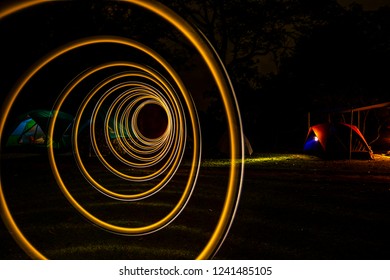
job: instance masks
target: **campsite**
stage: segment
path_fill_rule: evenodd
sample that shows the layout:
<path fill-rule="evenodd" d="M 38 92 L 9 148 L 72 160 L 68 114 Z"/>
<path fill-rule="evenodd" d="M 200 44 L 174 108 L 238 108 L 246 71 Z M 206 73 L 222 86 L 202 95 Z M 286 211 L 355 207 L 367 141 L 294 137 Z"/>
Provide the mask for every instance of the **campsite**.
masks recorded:
<path fill-rule="evenodd" d="M 9 206 L 18 225 L 30 241 L 51 259 L 193 259 L 206 243 L 221 213 L 230 166 L 228 134 L 222 130 L 218 137 L 207 139 L 204 144 L 206 150 L 199 167 L 199 176 L 194 190 L 186 208 L 170 225 L 153 234 L 134 236 L 119 235 L 101 229 L 86 219 L 69 203 L 59 187 L 58 173 L 76 199 L 82 201 L 87 209 L 108 220 L 123 224 L 137 225 L 149 222 L 168 209 L 171 202 L 179 197 L 192 163 L 186 152 L 183 156 L 182 167 L 178 168 L 172 181 L 160 192 L 149 199 L 131 202 L 110 199 L 87 182 L 88 176 L 95 176 L 98 183 L 127 193 L 134 185 L 141 189 L 150 187 L 149 182 L 126 182 L 101 167 L 116 157 L 121 158 L 126 155 L 124 142 L 135 133 L 126 132 L 125 127 L 115 128 L 113 120 L 109 119 L 94 122 L 96 127 L 107 125 L 108 129 L 96 138 L 95 148 L 89 145 L 91 121 L 81 123 L 78 137 L 80 141 L 76 154 L 70 140 L 74 132 L 73 116 L 60 111 L 55 137 L 47 137 L 52 111 L 32 111 L 16 119 L 1 158 L 2 187 Z M 292 151 L 276 152 L 263 152 L 254 150 L 248 137 L 243 134 L 244 173 L 239 204 L 230 231 L 214 259 L 389 259 L 390 244 L 388 240 L 390 187 L 389 183 L 390 163 L 388 134 L 382 132 L 377 145 L 372 149 L 358 127 L 347 122 L 314 123 L 312 119 L 301 145 Z M 16 243 L 11 234 L 2 224 L 0 231 L 3 246 L 0 259 L 25 259 L 29 257 Z M 48 159 L 48 148 L 52 148 L 57 163 L 55 172 L 52 164 Z M 390 103 L 381 103 L 369 109 L 388 108 Z M 30 142 L 36 138 L 53 139 L 53 142 L 42 141 Z M 125 168 L 133 174 L 140 172 L 135 168 Z M 190 140 L 187 149 L 194 150 Z M 121 173 L 125 170 L 116 163 Z M 155 130 L 156 123 L 149 121 Z M 210 139 L 216 140 L 213 147 Z M 167 122 L 163 120 L 163 127 L 167 126 Z M 112 154 L 115 149 L 119 154 Z"/>
<path fill-rule="evenodd" d="M 390 5 L 383 1 L 305 0 L 177 1 L 37 1 L 0 5 L 1 70 L 0 89 L 1 116 L 0 121 L 0 259 L 11 260 L 32 259 L 195 259 L 206 248 L 205 258 L 224 260 L 246 259 L 261 260 L 390 260 L 390 86 L 386 70 L 390 62 Z"/>

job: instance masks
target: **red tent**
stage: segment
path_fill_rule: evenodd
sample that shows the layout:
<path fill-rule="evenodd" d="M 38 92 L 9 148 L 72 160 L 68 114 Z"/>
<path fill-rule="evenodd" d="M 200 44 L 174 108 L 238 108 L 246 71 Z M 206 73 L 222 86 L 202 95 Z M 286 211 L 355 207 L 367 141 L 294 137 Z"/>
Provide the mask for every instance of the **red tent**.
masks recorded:
<path fill-rule="evenodd" d="M 311 126 L 308 132 L 304 146 L 304 152 L 310 154 L 316 155 L 322 158 L 331 159 L 373 159 L 373 155 L 372 151 L 361 132 L 356 126 L 344 123 L 324 123 Z"/>

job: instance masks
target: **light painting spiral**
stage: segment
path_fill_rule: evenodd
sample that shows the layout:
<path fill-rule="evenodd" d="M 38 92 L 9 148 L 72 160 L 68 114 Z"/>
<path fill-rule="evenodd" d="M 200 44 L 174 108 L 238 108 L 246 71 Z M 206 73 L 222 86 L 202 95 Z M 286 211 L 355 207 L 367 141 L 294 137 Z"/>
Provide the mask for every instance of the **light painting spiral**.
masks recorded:
<path fill-rule="evenodd" d="M 6 129 L 23 95 L 37 84 L 41 89 L 43 75 L 66 64 L 74 56 L 82 61 L 83 54 L 97 50 L 96 60 L 85 66 L 81 62 L 71 74 L 64 72 L 56 76 L 63 86 L 54 97 L 48 98 L 47 103 L 51 104 L 50 115 L 46 124 L 47 137 L 45 141 L 47 149 L 48 163 L 54 180 L 62 195 L 78 214 L 105 234 L 127 240 L 139 240 L 161 235 L 170 228 L 180 224 L 191 200 L 202 202 L 202 198 L 194 198 L 197 189 L 208 187 L 198 182 L 203 180 L 202 169 L 203 138 L 209 136 L 202 131 L 203 125 L 200 119 L 196 101 L 188 85 L 167 59 L 158 51 L 135 39 L 117 35 L 99 35 L 93 34 L 74 39 L 53 47 L 28 67 L 10 89 L 7 98 L 3 103 L 0 131 L 2 150 L 7 136 Z M 224 184 L 221 197 L 219 216 L 210 229 L 200 231 L 203 237 L 193 258 L 205 259 L 214 257 L 226 237 L 235 215 L 241 190 L 243 173 L 243 136 L 240 115 L 233 89 L 223 65 L 209 42 L 199 31 L 170 9 L 156 1 L 126 0 L 116 2 L 147 11 L 151 15 L 168 24 L 185 38 L 202 60 L 211 75 L 223 106 L 230 145 L 229 153 L 230 165 L 227 172 L 220 181 Z M 1 215 L 6 227 L 20 247 L 32 258 L 47 259 L 45 249 L 33 244 L 17 223 L 4 189 L 11 187 L 13 181 L 2 171 L 0 184 Z M 47 5 L 58 5 L 64 1 L 49 1 L 41 0 L 17 3 L 0 7 L 0 23 L 22 12 L 26 13 Z M 111 54 L 131 54 L 134 59 L 114 59 L 109 61 L 99 60 L 100 48 L 110 50 Z M 56 147 L 69 141 L 71 157 L 58 153 Z M 63 121 L 63 112 L 71 112 L 73 118 L 70 122 Z M 123 208 L 115 214 L 108 210 L 111 204 Z M 173 194 L 169 204 L 160 198 Z M 211 192 L 213 188 L 203 189 L 203 193 Z M 1 165 L 7 165 L 5 156 Z M 154 246 L 145 241 L 145 247 Z M 156 209 L 152 215 L 150 209 Z"/>

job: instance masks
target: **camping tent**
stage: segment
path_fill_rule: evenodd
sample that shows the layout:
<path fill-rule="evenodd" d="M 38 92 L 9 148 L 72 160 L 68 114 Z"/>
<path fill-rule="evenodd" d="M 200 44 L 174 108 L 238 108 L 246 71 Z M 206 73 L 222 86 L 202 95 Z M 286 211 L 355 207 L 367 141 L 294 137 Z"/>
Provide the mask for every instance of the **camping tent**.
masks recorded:
<path fill-rule="evenodd" d="M 229 154 L 230 152 L 230 140 L 229 136 L 228 131 L 225 131 L 225 132 L 220 139 L 218 143 L 218 149 L 220 153 L 225 154 Z M 249 140 L 248 139 L 244 134 L 244 151 L 245 155 L 249 155 L 250 157 L 253 153 L 253 150 Z"/>
<path fill-rule="evenodd" d="M 377 138 L 370 142 L 370 146 L 377 152 L 375 153 L 385 153 L 390 154 L 390 125 L 384 125 L 378 130 L 378 134 Z"/>
<path fill-rule="evenodd" d="M 81 119 L 80 125 L 77 132 L 78 137 L 77 139 L 79 151 L 83 154 L 91 156 L 92 154 L 91 131 L 91 124 L 94 124 L 95 139 L 100 151 L 103 155 L 107 155 L 112 154 L 107 143 L 107 139 L 105 137 L 105 129 L 108 129 L 109 140 L 116 150 L 123 155 L 126 152 L 120 147 L 119 142 L 120 138 L 125 139 L 129 139 L 130 135 L 134 137 L 128 129 L 126 129 L 125 125 L 119 122 L 115 122 L 114 117 L 111 117 L 106 124 L 105 114 L 107 112 L 103 110 L 98 113 L 96 118 L 93 122 L 88 114 Z"/>
<path fill-rule="evenodd" d="M 54 148 L 58 149 L 70 147 L 70 140 L 71 126 L 73 122 L 73 116 L 63 112 L 58 112 L 57 119 L 56 119 L 54 135 L 49 140 L 48 133 L 50 120 L 53 115 L 53 111 L 41 110 L 34 110 L 20 116 L 19 120 L 16 127 L 7 139 L 6 147 L 30 147 L 34 148 L 43 147 L 47 147 L 52 144 Z"/>
<path fill-rule="evenodd" d="M 305 141 L 304 148 L 305 153 L 314 155 L 328 159 L 346 159 L 350 158 L 361 159 L 372 159 L 373 157 L 372 152 L 364 137 L 357 127 L 346 123 L 324 123 L 322 124 L 318 124 L 310 127 Z"/>

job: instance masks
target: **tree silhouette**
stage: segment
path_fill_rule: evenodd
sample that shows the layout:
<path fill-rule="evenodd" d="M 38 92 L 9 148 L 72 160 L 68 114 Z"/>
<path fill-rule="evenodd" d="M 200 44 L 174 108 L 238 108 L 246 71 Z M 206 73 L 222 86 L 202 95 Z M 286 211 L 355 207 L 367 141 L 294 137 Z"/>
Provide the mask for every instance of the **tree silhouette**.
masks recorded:
<path fill-rule="evenodd" d="M 340 6 L 336 0 L 201 0 L 160 0 L 177 12 L 205 34 L 215 48 L 227 68 L 237 94 L 247 134 L 260 146 L 275 145 L 275 138 L 282 139 L 275 128 L 284 123 L 285 130 L 300 130 L 299 135 L 305 134 L 305 115 L 307 111 L 315 109 L 323 110 L 366 105 L 384 101 L 388 98 L 389 87 L 384 69 L 390 63 L 390 9 L 385 7 L 375 11 L 364 11 L 358 4 L 345 8 Z M 160 54 L 169 56 L 176 69 L 196 72 L 199 64 L 189 43 L 168 24 L 137 7 L 119 1 L 89 1 L 77 2 L 78 9 L 74 9 L 76 2 L 64 1 L 60 14 L 53 13 L 49 16 L 41 10 L 43 22 L 38 13 L 25 18 L 35 24 L 20 27 L 23 33 L 11 35 L 16 44 L 10 44 L 9 51 L 22 47 L 24 38 L 38 46 L 27 49 L 36 52 L 37 57 L 69 40 L 87 35 L 112 34 L 133 38 L 157 50 Z M 205 115 L 218 119 L 218 115 L 222 113 L 216 97 L 212 94 L 213 87 L 208 85 L 208 80 L 204 80 L 204 93 L 194 93 L 196 99 L 203 99 Z M 30 28 L 40 29 L 42 24 L 43 36 L 28 37 Z M 14 69 L 16 64 L 11 61 L 8 76 L 13 75 Z M 263 137 L 263 131 L 276 131 L 269 137 Z M 92 53 L 84 58 L 96 59 L 99 54 Z M 63 22 L 67 22 L 70 14 L 73 21 L 64 27 Z M 3 79 L 4 88 L 9 87 L 5 81 L 13 79 Z M 20 61 L 28 65 L 30 61 L 24 59 Z M 7 33 L 8 28 L 2 28 L 2 33 Z M 20 55 L 27 56 L 26 52 L 20 51 Z"/>

